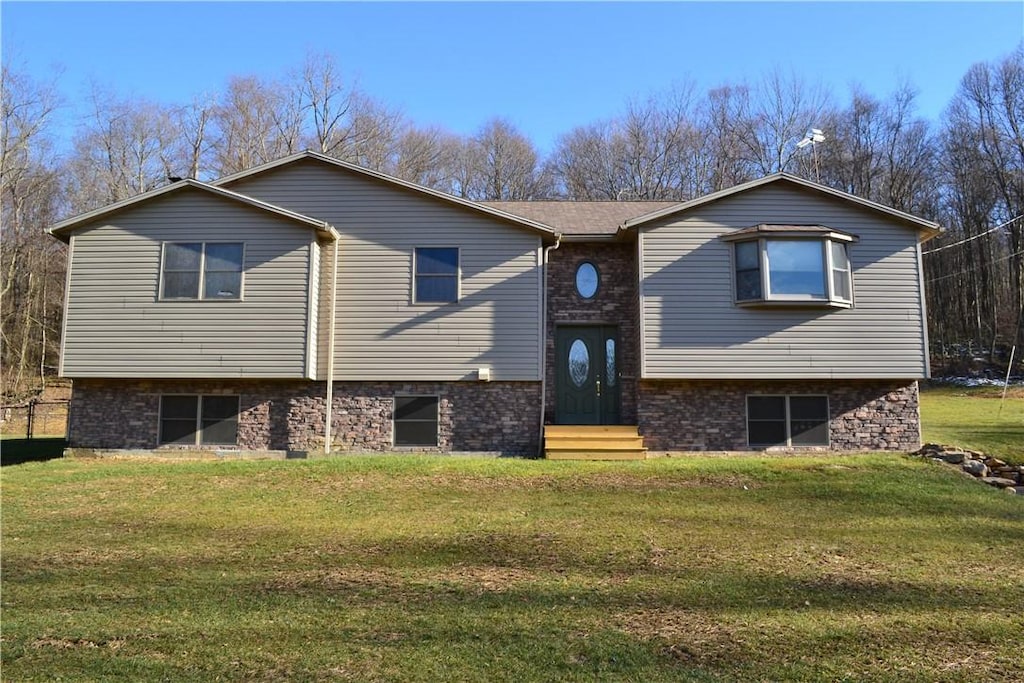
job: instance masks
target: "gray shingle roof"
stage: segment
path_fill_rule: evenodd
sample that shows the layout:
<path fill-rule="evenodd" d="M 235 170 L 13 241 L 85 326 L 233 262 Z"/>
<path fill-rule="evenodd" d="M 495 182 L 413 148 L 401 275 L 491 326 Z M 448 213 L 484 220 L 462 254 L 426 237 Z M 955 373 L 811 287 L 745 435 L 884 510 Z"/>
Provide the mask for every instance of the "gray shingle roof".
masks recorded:
<path fill-rule="evenodd" d="M 680 202 L 669 201 L 485 201 L 480 204 L 550 226 L 567 235 L 615 235 L 618 228 L 625 220 L 670 207 Z"/>

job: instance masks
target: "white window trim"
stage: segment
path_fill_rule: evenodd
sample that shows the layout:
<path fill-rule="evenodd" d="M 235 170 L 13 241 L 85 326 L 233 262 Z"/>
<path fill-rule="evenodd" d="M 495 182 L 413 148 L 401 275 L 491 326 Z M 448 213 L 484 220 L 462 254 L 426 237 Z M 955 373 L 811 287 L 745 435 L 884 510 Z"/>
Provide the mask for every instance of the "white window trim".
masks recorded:
<path fill-rule="evenodd" d="M 827 394 L 746 394 L 744 399 L 745 411 L 745 433 L 747 446 L 751 448 L 779 448 L 780 446 L 773 444 L 752 444 L 750 440 L 750 413 L 749 398 L 784 398 L 785 411 L 786 445 L 781 447 L 790 448 L 831 448 L 831 428 L 832 424 L 830 400 Z M 794 397 L 799 398 L 825 398 L 826 412 L 827 438 L 825 444 L 803 445 L 794 446 L 792 442 L 790 400 Z"/>
<path fill-rule="evenodd" d="M 851 240 L 840 235 L 830 234 L 810 237 L 764 237 L 742 240 L 731 240 L 731 255 L 733 298 L 736 305 L 746 307 L 781 305 L 799 305 L 826 306 L 836 308 L 852 308 L 854 303 L 853 267 L 849 256 L 848 245 Z M 818 243 L 822 256 L 823 276 L 826 294 L 823 298 L 807 295 L 772 294 L 767 241 L 812 241 Z M 737 284 L 737 266 L 736 249 L 738 244 L 756 243 L 758 247 L 758 259 L 761 290 L 762 297 L 749 299 L 740 299 Z M 850 298 L 840 297 L 834 290 L 833 271 L 834 267 L 830 244 L 834 242 L 843 245 L 846 251 L 848 268 L 842 270 L 846 273 L 850 291 Z"/>
<path fill-rule="evenodd" d="M 437 394 L 409 393 L 400 393 L 392 396 L 391 427 L 391 442 L 392 448 L 399 449 L 407 449 L 440 448 L 441 399 L 441 395 Z M 432 398 L 436 400 L 437 408 L 435 423 L 436 428 L 435 435 L 435 443 L 432 445 L 396 445 L 397 419 L 397 399 L 401 398 Z"/>
<path fill-rule="evenodd" d="M 161 251 L 158 290 L 158 301 L 165 302 L 238 302 L 245 300 L 245 291 L 247 248 L 247 243 L 243 241 L 221 240 L 184 240 L 169 240 L 161 243 Z M 205 270 L 207 244 L 240 244 L 242 248 L 242 257 L 239 287 L 239 296 L 235 298 L 204 298 L 206 268 Z M 202 245 L 200 254 L 199 273 L 198 296 L 194 298 L 190 297 L 164 297 L 164 279 L 167 244 L 187 244 L 189 243 L 198 243 Z"/>
<path fill-rule="evenodd" d="M 157 439 L 158 447 L 205 446 L 223 449 L 237 447 L 237 424 L 241 413 L 240 394 L 209 394 L 173 393 L 161 393 L 159 397 L 158 412 Z M 204 397 L 235 398 L 238 406 L 235 413 L 236 417 L 236 439 L 234 444 L 205 444 L 201 442 L 203 413 L 202 408 Z M 163 397 L 196 397 L 197 403 L 195 430 L 195 441 L 191 444 L 182 444 L 162 441 L 163 405 Z"/>
<path fill-rule="evenodd" d="M 461 247 L 446 245 L 421 245 L 413 247 L 411 257 L 411 273 L 412 275 L 410 300 L 412 304 L 424 306 L 441 306 L 460 302 L 462 298 L 462 268 Z M 417 297 L 417 261 L 416 252 L 421 249 L 452 249 L 456 250 L 457 260 L 455 277 L 456 279 L 456 299 L 452 301 L 419 301 Z"/>

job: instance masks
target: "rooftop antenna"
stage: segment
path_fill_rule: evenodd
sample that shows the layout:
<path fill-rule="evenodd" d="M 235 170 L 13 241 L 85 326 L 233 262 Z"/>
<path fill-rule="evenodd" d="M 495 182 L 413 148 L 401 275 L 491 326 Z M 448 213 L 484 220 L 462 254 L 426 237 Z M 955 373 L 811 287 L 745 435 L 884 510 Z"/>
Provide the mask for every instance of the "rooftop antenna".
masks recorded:
<path fill-rule="evenodd" d="M 820 171 L 818 161 L 818 157 L 816 149 L 817 144 L 825 141 L 826 137 L 821 129 L 811 128 L 805 135 L 805 137 L 795 144 L 797 148 L 801 149 L 811 144 L 813 154 L 815 171 L 817 182 L 820 183 Z"/>

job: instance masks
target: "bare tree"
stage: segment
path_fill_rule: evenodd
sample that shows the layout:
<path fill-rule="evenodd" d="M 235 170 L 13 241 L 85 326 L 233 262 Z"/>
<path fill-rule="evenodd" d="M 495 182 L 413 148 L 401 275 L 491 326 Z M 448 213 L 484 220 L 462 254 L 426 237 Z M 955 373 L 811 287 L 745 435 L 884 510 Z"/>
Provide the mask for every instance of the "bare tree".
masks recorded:
<path fill-rule="evenodd" d="M 175 123 L 179 133 L 177 143 L 180 149 L 177 154 L 178 162 L 185 169 L 185 177 L 199 179 L 201 173 L 205 172 L 212 163 L 209 157 L 212 150 L 211 130 L 214 124 L 216 103 L 209 97 L 196 97 L 189 104 L 176 110 L 175 115 Z"/>
<path fill-rule="evenodd" d="M 460 143 L 456 137 L 437 128 L 417 128 L 410 126 L 398 135 L 394 148 L 394 164 L 391 171 L 396 177 L 436 189 L 446 189 L 452 186 L 452 174 Z"/>
<path fill-rule="evenodd" d="M 617 158 L 620 192 L 635 200 L 656 200 L 680 197 L 674 184 L 681 175 L 677 165 L 680 161 L 682 142 L 686 127 L 685 114 L 674 108 L 667 108 L 652 97 L 643 103 L 631 103 L 612 142 L 613 154 Z"/>
<path fill-rule="evenodd" d="M 328 53 L 308 53 L 299 75 L 299 90 L 303 108 L 312 119 L 312 137 L 307 136 L 308 146 L 326 155 L 338 156 L 338 148 L 344 146 L 347 140 L 349 113 L 357 93 L 356 88 L 344 81 L 334 56 Z"/>
<path fill-rule="evenodd" d="M 735 86 L 725 85 L 709 91 L 704 111 L 702 129 L 707 150 L 705 154 L 709 161 L 710 168 L 706 191 L 716 192 L 752 179 L 754 175 L 744 159 L 744 146 L 741 138 L 740 127 L 734 121 L 735 112 L 744 108 L 750 92 L 746 86 Z"/>
<path fill-rule="evenodd" d="M 550 172 L 557 178 L 565 198 L 573 200 L 615 200 L 620 189 L 616 175 L 616 161 L 613 153 L 611 124 L 607 122 L 578 127 L 558 139 L 549 162 Z"/>
<path fill-rule="evenodd" d="M 107 90 L 94 85 L 89 96 L 92 111 L 89 119 L 73 138 L 73 153 L 68 162 L 71 203 L 77 212 L 124 199 L 155 188 L 166 183 L 176 164 L 171 157 L 177 132 L 169 108 L 141 99 L 120 99 Z"/>
<path fill-rule="evenodd" d="M 1019 218 L 1024 211 L 1024 137 L 1021 126 L 1024 121 L 1024 47 L 1019 48 L 999 62 L 976 64 L 967 72 L 946 114 L 943 135 L 943 165 L 945 173 L 945 204 L 951 228 L 946 239 L 937 245 L 951 247 L 926 256 L 927 275 L 937 285 L 931 290 L 929 300 L 935 307 L 933 330 L 939 327 L 952 344 L 969 343 L 994 355 L 1000 343 L 1024 343 L 1021 320 L 1024 309 L 1024 220 Z"/>
<path fill-rule="evenodd" d="M 345 131 L 343 143 L 336 148 L 332 155 L 364 167 L 384 172 L 390 172 L 395 166 L 396 147 L 405 123 L 401 113 L 376 100 L 361 95 L 354 98 L 351 106 L 349 122 Z"/>
<path fill-rule="evenodd" d="M 226 91 L 214 112 L 217 136 L 213 143 L 215 169 L 219 176 L 245 170 L 299 151 L 301 145 L 302 123 L 302 107 L 299 91 L 279 82 L 266 80 L 253 76 L 231 78 Z"/>
<path fill-rule="evenodd" d="M 745 180 L 744 165 L 729 116 L 738 96 L 729 88 L 712 91 L 705 102 L 697 102 L 692 84 L 685 84 L 641 101 L 630 102 L 622 117 L 576 129 L 558 139 L 550 164 L 565 194 L 575 199 L 636 200 L 685 199 L 721 189 Z"/>
<path fill-rule="evenodd" d="M 827 92 L 817 85 L 810 85 L 793 75 L 786 76 L 776 69 L 766 74 L 754 90 L 736 90 L 737 96 L 732 99 L 728 118 L 731 131 L 743 151 L 743 158 L 759 176 L 793 169 L 797 152 L 796 144 L 810 127 L 817 127 L 826 110 L 829 98 Z"/>
<path fill-rule="evenodd" d="M 902 210 L 935 218 L 938 210 L 937 163 L 937 145 L 928 122 L 914 116 L 915 91 L 907 85 L 902 85 L 885 101 L 875 98 L 858 88 L 853 88 L 850 104 L 844 109 L 827 113 L 824 117 L 822 126 L 827 132 L 828 138 L 819 151 L 822 182 L 851 193 Z M 809 165 L 805 156 L 803 165 L 806 173 Z"/>
<path fill-rule="evenodd" d="M 538 152 L 531 142 L 507 120 L 496 118 L 486 123 L 474 137 L 467 141 L 457 158 L 456 192 L 466 197 L 485 200 L 526 200 L 550 196 L 551 182 L 540 162 Z"/>
<path fill-rule="evenodd" d="M 63 272 L 63 249 L 44 233 L 44 229 L 55 220 L 61 210 L 60 182 L 47 126 L 61 103 L 54 84 L 40 83 L 4 64 L 0 78 L 0 221 L 0 360 L 3 372 L 3 395 L 18 398 L 31 383 L 30 378 L 41 380 L 54 367 L 58 353 Z"/>

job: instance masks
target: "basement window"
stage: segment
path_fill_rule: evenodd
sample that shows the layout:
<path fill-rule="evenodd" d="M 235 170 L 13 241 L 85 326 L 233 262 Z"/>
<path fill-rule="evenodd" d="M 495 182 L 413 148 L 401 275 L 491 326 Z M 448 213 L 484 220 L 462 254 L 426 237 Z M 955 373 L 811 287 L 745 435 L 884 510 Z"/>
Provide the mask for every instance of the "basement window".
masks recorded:
<path fill-rule="evenodd" d="M 163 395 L 160 401 L 160 422 L 159 445 L 236 445 L 238 430 L 239 395 Z"/>
<path fill-rule="evenodd" d="M 438 447 L 438 416 L 439 398 L 435 396 L 395 396 L 394 401 L 394 445 L 401 447 Z"/>
<path fill-rule="evenodd" d="M 752 447 L 782 447 L 829 446 L 829 410 L 827 397 L 814 395 L 749 395 L 747 399 L 747 423 L 748 445 Z"/>

